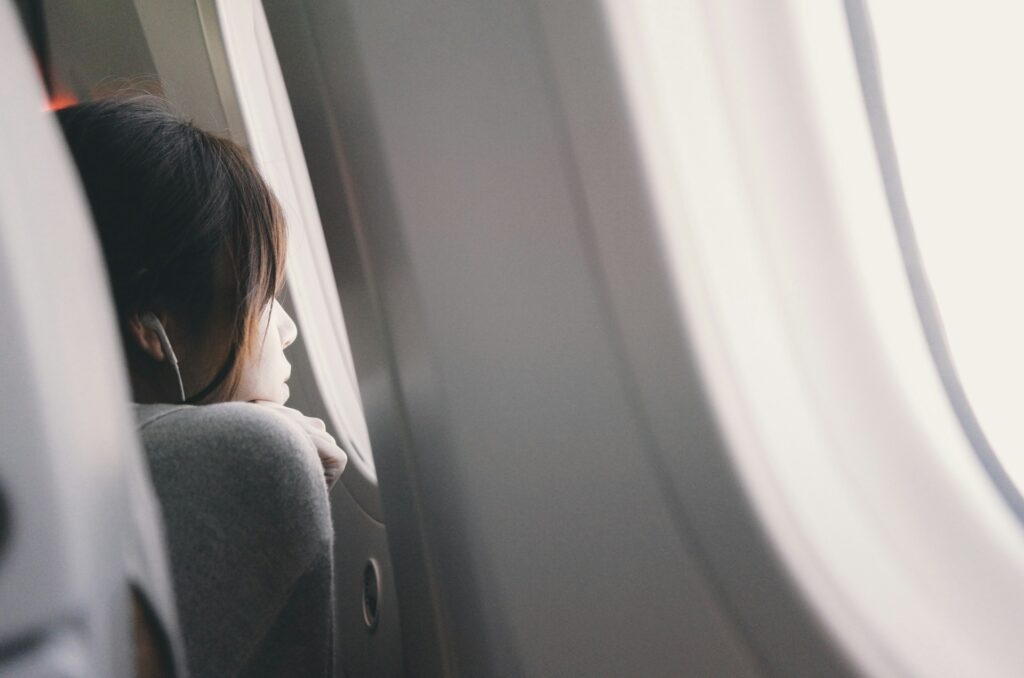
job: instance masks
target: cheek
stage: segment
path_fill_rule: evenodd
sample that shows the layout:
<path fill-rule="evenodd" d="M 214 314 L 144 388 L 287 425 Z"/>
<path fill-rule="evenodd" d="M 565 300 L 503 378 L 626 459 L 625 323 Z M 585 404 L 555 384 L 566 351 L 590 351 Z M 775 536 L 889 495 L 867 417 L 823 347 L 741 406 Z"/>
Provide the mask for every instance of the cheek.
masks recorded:
<path fill-rule="evenodd" d="M 266 400 L 283 403 L 288 397 L 288 390 L 284 380 L 288 377 L 289 367 L 281 348 L 281 343 L 276 331 L 270 330 L 261 344 L 259 353 L 253 354 L 241 365 L 239 386 L 236 392 L 236 400 Z"/>
<path fill-rule="evenodd" d="M 259 359 L 261 367 L 261 371 L 269 377 L 281 380 L 288 376 L 281 373 L 283 368 L 287 368 L 287 362 L 284 356 L 281 338 L 279 333 L 276 327 L 271 327 L 266 335 L 265 340 L 262 344 Z"/>
<path fill-rule="evenodd" d="M 249 401 L 259 399 L 259 393 L 260 389 L 258 376 L 259 372 L 254 361 L 250 359 L 245 361 L 240 365 L 238 373 L 239 379 L 234 395 L 235 400 Z"/>

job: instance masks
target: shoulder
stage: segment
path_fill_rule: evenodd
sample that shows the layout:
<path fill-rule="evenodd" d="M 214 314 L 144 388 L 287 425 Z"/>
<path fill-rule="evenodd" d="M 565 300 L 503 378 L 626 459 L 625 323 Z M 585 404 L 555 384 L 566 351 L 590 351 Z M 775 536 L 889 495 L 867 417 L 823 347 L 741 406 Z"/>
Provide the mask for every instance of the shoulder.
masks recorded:
<path fill-rule="evenodd" d="M 173 443 L 179 445 L 202 442 L 204 447 L 225 448 L 239 450 L 273 447 L 312 447 L 310 441 L 296 424 L 270 408 L 243 402 L 228 402 L 209 405 L 194 406 L 184 405 L 136 405 L 136 412 L 139 429 L 147 446 L 151 442 L 160 444 Z"/>
<path fill-rule="evenodd" d="M 283 599 L 275 596 L 291 591 L 294 583 L 320 559 L 330 557 L 333 532 L 329 500 L 321 466 L 314 445 L 298 425 L 270 408 L 246 402 L 196 406 L 166 405 L 136 406 L 139 429 L 163 515 L 183 625 L 187 634 L 209 629 L 211 643 L 218 648 L 215 629 L 193 624 L 197 617 L 238 618 L 238 603 L 261 591 L 255 605 L 271 604 L 275 615 Z"/>
<path fill-rule="evenodd" d="M 270 408 L 247 402 L 226 402 L 210 405 L 136 405 L 136 415 L 139 428 L 145 437 L 173 431 L 176 435 L 201 436 L 212 441 L 229 440 L 233 442 L 271 441 L 286 444 L 305 442 L 301 429 L 294 423 Z"/>
<path fill-rule="evenodd" d="M 251 403 L 230 402 L 199 406 L 177 405 L 136 405 L 136 414 L 143 443 L 155 474 L 185 471 L 194 478 L 197 471 L 246 478 L 254 485 L 261 485 L 260 478 L 273 479 L 276 491 L 280 491 L 282 485 L 304 486 L 309 491 L 318 493 L 317 485 L 323 485 L 323 472 L 313 443 L 298 425 L 272 409 Z"/>

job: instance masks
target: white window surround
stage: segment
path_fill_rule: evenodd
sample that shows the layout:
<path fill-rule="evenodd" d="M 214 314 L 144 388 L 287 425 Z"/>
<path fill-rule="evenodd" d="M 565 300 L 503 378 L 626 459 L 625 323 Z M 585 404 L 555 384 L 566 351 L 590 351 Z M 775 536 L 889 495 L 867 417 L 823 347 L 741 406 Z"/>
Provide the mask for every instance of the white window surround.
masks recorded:
<path fill-rule="evenodd" d="M 359 468 L 367 478 L 376 479 L 370 444 L 340 301 L 314 196 L 298 134 L 262 4 L 257 0 L 215 0 L 216 19 L 228 62 L 227 66 L 250 149 L 262 173 L 280 201 L 288 227 L 287 286 L 319 389 L 340 444 L 356 454 L 350 456 L 349 463 Z"/>
<path fill-rule="evenodd" d="M 806 600 L 858 668 L 872 676 L 1019 675 L 1024 663 L 1024 647 L 1017 636 L 1024 621 L 1024 535 L 1020 524 L 979 463 L 950 406 L 921 329 L 882 186 L 842 2 L 727 0 L 604 0 L 670 270 L 678 281 L 678 298 L 735 465 L 766 530 Z"/>

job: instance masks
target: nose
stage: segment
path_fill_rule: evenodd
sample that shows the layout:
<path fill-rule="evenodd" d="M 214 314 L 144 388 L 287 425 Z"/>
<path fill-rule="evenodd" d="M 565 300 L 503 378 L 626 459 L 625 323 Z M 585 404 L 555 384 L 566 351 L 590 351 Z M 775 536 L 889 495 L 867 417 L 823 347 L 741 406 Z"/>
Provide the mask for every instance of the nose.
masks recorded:
<path fill-rule="evenodd" d="M 282 348 L 286 348 L 292 344 L 297 337 L 298 329 L 294 321 L 279 303 L 275 299 L 274 304 L 274 316 L 282 343 Z"/>

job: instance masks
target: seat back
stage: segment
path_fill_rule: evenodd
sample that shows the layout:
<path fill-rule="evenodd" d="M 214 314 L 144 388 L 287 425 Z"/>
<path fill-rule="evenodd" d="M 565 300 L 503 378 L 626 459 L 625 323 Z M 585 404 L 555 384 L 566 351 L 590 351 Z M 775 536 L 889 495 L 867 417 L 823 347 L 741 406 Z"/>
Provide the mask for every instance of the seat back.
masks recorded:
<path fill-rule="evenodd" d="M 128 408 L 127 382 L 101 257 L 74 168 L 52 114 L 46 111 L 46 100 L 13 4 L 0 2 L 0 78 L 5 90 L 0 106 L 0 317 L 3 325 L 0 352 L 0 606 L 0 676 L 107 676 L 114 678 L 133 675 L 126 561 L 132 519 L 128 475 L 142 464 Z"/>

